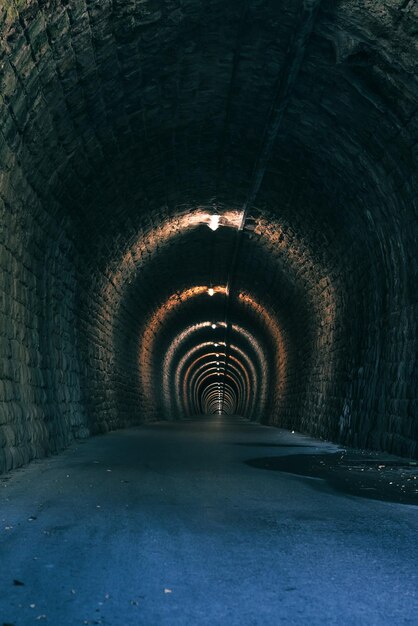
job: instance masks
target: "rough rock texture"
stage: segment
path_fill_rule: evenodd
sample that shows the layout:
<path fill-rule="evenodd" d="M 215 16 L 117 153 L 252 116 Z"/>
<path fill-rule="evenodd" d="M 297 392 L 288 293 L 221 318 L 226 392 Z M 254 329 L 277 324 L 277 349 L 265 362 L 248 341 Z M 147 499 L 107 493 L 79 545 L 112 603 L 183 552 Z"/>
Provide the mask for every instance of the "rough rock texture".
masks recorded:
<path fill-rule="evenodd" d="M 417 314 L 418 6 L 411 0 L 240 1 L 152 0 L 5 0 L 0 7 L 0 364 L 0 470 L 5 470 L 66 446 L 74 438 L 153 418 L 215 409 L 218 401 L 217 379 L 221 377 L 225 412 L 240 411 L 246 416 L 354 445 L 418 457 L 417 374 Z M 211 370 L 214 337 L 225 344 L 226 377 Z M 211 285 L 231 287 L 228 298 L 219 292 L 210 300 L 203 290 Z M 206 226 L 213 212 L 221 214 L 221 228 L 214 233 Z M 215 317 L 229 326 L 201 326 Z M 237 231 L 244 210 L 244 230 Z"/>

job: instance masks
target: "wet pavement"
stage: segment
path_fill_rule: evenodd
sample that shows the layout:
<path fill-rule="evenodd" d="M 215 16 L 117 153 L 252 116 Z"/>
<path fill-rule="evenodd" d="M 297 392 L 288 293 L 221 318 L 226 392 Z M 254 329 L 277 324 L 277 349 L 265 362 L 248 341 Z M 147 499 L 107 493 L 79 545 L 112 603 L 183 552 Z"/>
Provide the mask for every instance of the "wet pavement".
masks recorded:
<path fill-rule="evenodd" d="M 404 459 L 352 451 L 286 431 L 253 424 L 237 418 L 218 417 L 177 423 L 160 423 L 112 433 L 76 444 L 56 457 L 35 462 L 0 479 L 0 625 L 51 624 L 55 626 L 102 624 L 115 626 L 164 625 L 372 625 L 418 624 L 418 506 L 414 506 L 417 468 Z"/>
<path fill-rule="evenodd" d="M 286 472 L 307 477 L 320 478 L 328 485 L 340 491 L 361 497 L 371 498 L 383 501 L 410 504 L 418 506 L 418 461 L 404 459 L 390 455 L 375 452 L 346 449 L 332 454 L 294 454 L 278 457 L 267 457 L 247 460 L 248 465 L 261 469 Z"/>

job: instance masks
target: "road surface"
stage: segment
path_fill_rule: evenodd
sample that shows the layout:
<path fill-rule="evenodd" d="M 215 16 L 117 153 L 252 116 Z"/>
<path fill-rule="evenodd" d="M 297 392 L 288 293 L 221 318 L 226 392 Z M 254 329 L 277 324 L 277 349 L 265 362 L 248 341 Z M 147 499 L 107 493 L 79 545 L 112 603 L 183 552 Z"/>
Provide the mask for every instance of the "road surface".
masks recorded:
<path fill-rule="evenodd" d="M 57 626 L 100 624 L 111 626 L 268 625 L 418 625 L 418 507 L 366 499 L 335 490 L 323 480 L 252 467 L 244 461 L 271 456 L 336 452 L 339 447 L 286 431 L 255 424 L 238 418 L 221 416 L 174 423 L 162 422 L 115 432 L 77 443 L 58 456 L 39 461 L 0 478 L 0 625 L 24 626 L 42 624 Z"/>

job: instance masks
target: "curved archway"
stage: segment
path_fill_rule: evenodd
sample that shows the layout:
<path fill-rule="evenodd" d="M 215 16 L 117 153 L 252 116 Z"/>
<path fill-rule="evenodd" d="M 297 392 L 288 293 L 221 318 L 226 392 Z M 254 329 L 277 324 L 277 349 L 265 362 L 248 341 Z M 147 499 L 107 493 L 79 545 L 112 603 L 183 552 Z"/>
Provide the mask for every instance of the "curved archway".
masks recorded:
<path fill-rule="evenodd" d="M 3 6 L 0 39 L 5 52 L 0 74 L 0 182 L 2 302 L 1 437 L 0 468 L 6 469 L 65 446 L 74 438 L 159 417 L 177 418 L 183 408 L 181 359 L 205 333 L 204 322 L 216 320 L 226 324 L 224 333 L 226 372 L 233 361 L 231 344 L 237 345 L 257 387 L 253 405 L 245 404 L 248 417 L 349 444 L 416 456 L 418 435 L 416 413 L 416 367 L 412 348 L 416 335 L 416 148 L 417 138 L 415 70 L 415 11 L 390 3 L 380 6 L 358 2 L 250 5 L 242 15 L 242 3 L 210 3 L 214 24 L 222 24 L 225 35 L 220 42 L 206 29 L 206 7 L 196 1 L 169 26 L 156 13 L 147 21 L 135 0 L 127 7 L 116 4 L 26 1 Z M 197 334 L 182 335 L 190 325 Z"/>

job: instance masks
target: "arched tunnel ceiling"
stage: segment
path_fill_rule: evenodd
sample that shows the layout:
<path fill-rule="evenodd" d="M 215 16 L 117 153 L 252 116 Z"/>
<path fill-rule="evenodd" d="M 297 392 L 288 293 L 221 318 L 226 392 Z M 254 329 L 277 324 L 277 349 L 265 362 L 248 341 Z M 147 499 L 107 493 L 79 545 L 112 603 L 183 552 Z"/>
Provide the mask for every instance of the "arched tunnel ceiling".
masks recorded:
<path fill-rule="evenodd" d="M 303 3 L 269 1 L 197 3 L 153 2 L 8 2 L 3 10 L 4 80 L 2 94 L 12 119 L 6 135 L 20 134 L 21 164 L 39 194 L 54 191 L 59 202 L 86 214 L 86 206 L 99 205 L 104 224 L 111 218 L 120 225 L 120 216 L 167 204 L 171 206 L 213 198 L 242 206 L 255 162 L 265 137 L 266 122 L 282 81 L 288 80 L 287 50 L 303 26 Z M 364 173 L 374 179 L 366 161 L 375 159 L 396 136 L 402 145 L 401 127 L 413 125 L 416 108 L 414 42 L 415 9 L 398 2 L 368 4 L 353 2 L 322 2 L 300 71 L 293 81 L 285 118 L 273 151 L 272 170 L 286 177 L 290 165 L 293 180 L 301 179 L 326 188 L 324 164 L 339 176 L 332 183 L 342 189 L 347 179 L 346 166 L 363 176 L 352 175 L 351 185 L 364 185 Z M 397 160 L 392 157 L 386 164 L 395 175 Z M 88 212 L 97 227 L 99 217 Z M 34 160 L 42 164 L 38 171 L 33 168 Z M 320 5 L 312 0 L 306 6 Z"/>
<path fill-rule="evenodd" d="M 235 2 L 84 0 L 7 0 L 0 10 L 0 209 L 4 217 L 2 234 L 4 377 L 5 451 L 2 466 L 9 467 L 66 444 L 74 437 L 147 419 L 218 410 L 241 412 L 248 417 L 349 443 L 411 454 L 417 454 L 416 363 L 417 194 L 418 10 L 413 1 L 372 2 L 316 0 Z M 224 348 L 224 371 L 210 371 L 215 342 Z M 200 357 L 209 376 L 201 385 L 193 358 Z M 221 223 L 216 232 L 208 228 L 214 214 Z M 33 434 L 25 436 L 25 419 Z"/>

